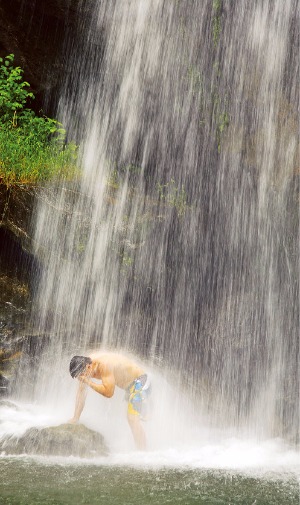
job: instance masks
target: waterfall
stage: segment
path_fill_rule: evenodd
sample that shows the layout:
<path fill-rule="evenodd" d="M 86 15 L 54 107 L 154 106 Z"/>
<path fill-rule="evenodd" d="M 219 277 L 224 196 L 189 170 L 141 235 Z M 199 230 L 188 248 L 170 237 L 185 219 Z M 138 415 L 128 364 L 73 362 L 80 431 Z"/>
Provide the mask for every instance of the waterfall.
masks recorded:
<path fill-rule="evenodd" d="M 299 10 L 297 0 L 256 0 L 246 2 L 228 0 L 127 0 L 95 0 L 92 15 L 79 19 L 77 45 L 65 48 L 74 70 L 63 79 L 58 114 L 70 133 L 81 144 L 81 180 L 61 183 L 44 188 L 35 210 L 35 249 L 44 266 L 38 281 L 33 318 L 40 333 L 49 335 L 49 342 L 43 353 L 29 391 L 36 400 L 54 398 L 68 374 L 68 359 L 77 352 L 97 348 L 120 349 L 133 353 L 159 369 L 166 370 L 176 386 L 183 389 L 193 405 L 206 415 L 212 425 L 247 430 L 259 436 L 295 437 L 297 429 L 298 368 L 298 195 L 297 168 L 299 164 L 297 116 L 299 72 L 297 53 Z"/>

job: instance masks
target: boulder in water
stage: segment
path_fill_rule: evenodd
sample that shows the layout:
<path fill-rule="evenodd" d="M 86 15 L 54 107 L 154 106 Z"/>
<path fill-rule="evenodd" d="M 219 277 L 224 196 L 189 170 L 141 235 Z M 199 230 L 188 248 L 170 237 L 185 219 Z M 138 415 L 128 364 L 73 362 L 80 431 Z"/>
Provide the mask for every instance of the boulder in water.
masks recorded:
<path fill-rule="evenodd" d="M 6 437 L 0 441 L 0 450 L 5 451 L 6 454 L 27 454 L 59 456 L 74 456 L 86 458 L 105 456 L 108 454 L 108 449 L 105 443 L 103 436 L 99 433 L 89 429 L 85 425 L 62 424 L 62 425 L 43 428 L 30 428 L 20 437 Z"/>

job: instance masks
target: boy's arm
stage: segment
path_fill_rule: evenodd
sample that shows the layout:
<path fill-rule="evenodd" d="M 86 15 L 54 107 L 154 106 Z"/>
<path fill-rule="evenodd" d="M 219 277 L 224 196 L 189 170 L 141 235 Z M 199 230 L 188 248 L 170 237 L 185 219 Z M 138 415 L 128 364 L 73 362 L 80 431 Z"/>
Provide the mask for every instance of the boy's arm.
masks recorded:
<path fill-rule="evenodd" d="M 75 409 L 73 418 L 68 423 L 75 424 L 78 422 L 84 407 L 87 393 L 87 389 L 85 384 L 81 381 L 80 381 L 78 385 L 78 389 L 77 391 L 75 405 Z"/>
<path fill-rule="evenodd" d="M 84 375 L 80 376 L 79 380 L 90 387 L 95 391 L 105 397 L 110 398 L 113 396 L 115 388 L 115 379 L 112 373 L 108 371 L 108 372 L 104 373 L 103 372 L 101 376 L 102 380 L 102 384 L 98 384 L 93 382 L 89 378 Z"/>

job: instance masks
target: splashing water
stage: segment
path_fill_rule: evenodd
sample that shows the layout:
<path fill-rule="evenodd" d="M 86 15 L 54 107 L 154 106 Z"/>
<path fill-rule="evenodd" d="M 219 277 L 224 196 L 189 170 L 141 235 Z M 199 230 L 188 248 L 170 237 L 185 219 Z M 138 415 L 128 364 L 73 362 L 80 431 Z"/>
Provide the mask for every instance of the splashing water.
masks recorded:
<path fill-rule="evenodd" d="M 292 0 L 212 1 L 107 0 L 95 2 L 93 15 L 80 21 L 77 47 L 65 48 L 73 62 L 73 71 L 63 86 L 59 109 L 62 121 L 82 144 L 82 180 L 47 188 L 37 205 L 35 229 L 36 253 L 45 264 L 38 287 L 33 318 L 40 332 L 51 336 L 30 379 L 26 373 L 27 363 L 22 363 L 16 393 L 70 417 L 75 394 L 73 381 L 68 375 L 68 361 L 72 355 L 102 347 L 125 350 L 140 357 L 154 370 L 153 423 L 148 425 L 153 451 L 166 450 L 164 457 L 176 460 L 182 446 L 189 447 L 184 460 L 213 466 L 239 465 L 241 452 L 262 465 L 282 452 L 281 442 L 267 442 L 274 436 L 297 442 L 298 418 L 298 371 L 297 194 L 297 111 L 297 2 Z M 121 397 L 102 407 L 103 398 L 90 397 L 82 420 L 106 434 L 117 452 L 130 448 Z M 241 436 L 251 442 L 235 442 Z M 112 433 L 123 433 L 116 440 Z"/>

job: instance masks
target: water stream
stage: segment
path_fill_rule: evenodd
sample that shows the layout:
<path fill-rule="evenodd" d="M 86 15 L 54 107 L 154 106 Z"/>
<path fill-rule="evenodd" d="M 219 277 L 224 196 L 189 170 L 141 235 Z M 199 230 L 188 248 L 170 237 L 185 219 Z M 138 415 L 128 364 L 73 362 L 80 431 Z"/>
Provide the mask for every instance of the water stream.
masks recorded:
<path fill-rule="evenodd" d="M 73 71 L 63 79 L 58 114 L 72 136 L 81 143 L 82 180 L 47 188 L 37 206 L 35 220 L 36 253 L 45 264 L 38 286 L 33 318 L 38 331 L 51 336 L 38 363 L 28 374 L 28 362 L 22 361 L 15 397 L 48 413 L 54 423 L 71 417 L 76 387 L 68 374 L 68 363 L 72 355 L 103 347 L 133 353 L 151 369 L 153 377 L 153 416 L 147 428 L 151 451 L 141 459 L 144 465 L 223 469 L 272 468 L 276 471 L 294 471 L 297 461 L 298 413 L 298 357 L 298 203 L 297 169 L 299 165 L 297 116 L 299 71 L 297 56 L 299 9 L 298 0 L 254 0 L 247 2 L 223 0 L 103 0 L 95 0 L 93 16 L 78 21 L 78 45 L 65 48 L 73 64 Z M 82 421 L 106 435 L 112 450 L 110 465 L 116 460 L 125 466 L 136 459 L 119 396 L 108 404 L 91 393 Z"/>

